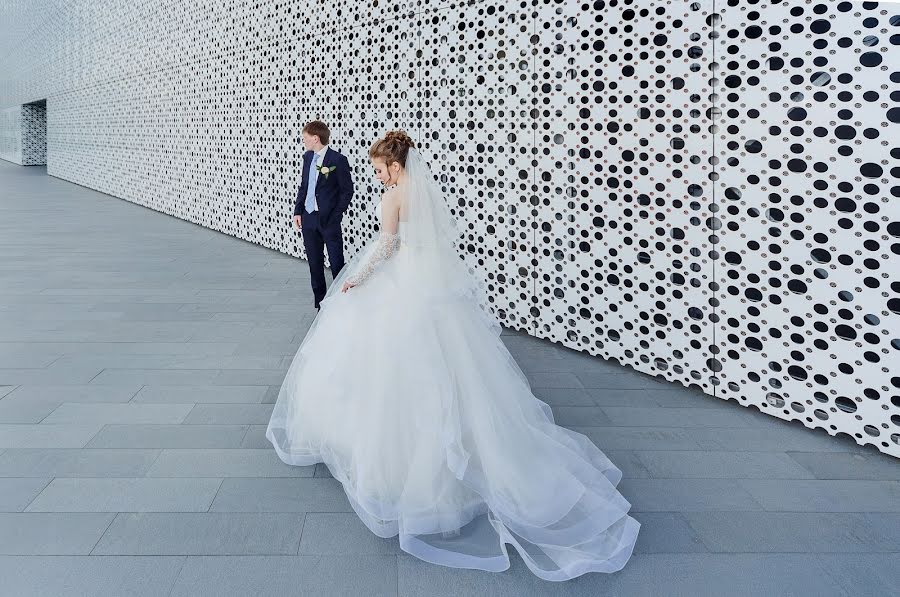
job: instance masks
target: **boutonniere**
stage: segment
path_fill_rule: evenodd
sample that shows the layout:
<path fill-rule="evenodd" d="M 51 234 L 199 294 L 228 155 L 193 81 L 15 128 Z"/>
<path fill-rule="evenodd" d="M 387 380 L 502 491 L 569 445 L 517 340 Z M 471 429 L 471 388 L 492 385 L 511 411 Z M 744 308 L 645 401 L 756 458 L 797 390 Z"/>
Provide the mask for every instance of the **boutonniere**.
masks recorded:
<path fill-rule="evenodd" d="M 317 166 L 318 171 L 320 175 L 324 175 L 326 180 L 330 173 L 336 170 L 336 166 Z"/>

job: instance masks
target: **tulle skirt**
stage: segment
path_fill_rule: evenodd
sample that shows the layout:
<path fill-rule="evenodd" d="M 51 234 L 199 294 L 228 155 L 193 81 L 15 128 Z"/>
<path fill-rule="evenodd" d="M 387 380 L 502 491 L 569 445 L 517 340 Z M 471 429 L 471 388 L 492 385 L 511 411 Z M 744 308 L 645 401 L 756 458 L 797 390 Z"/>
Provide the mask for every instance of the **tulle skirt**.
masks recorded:
<path fill-rule="evenodd" d="M 513 545 L 530 569 L 543 580 L 562 581 L 589 572 L 615 572 L 630 559 L 640 524 L 627 514 L 631 505 L 616 489 L 622 473 L 586 436 L 555 425 L 550 408 L 532 394 L 527 380 L 499 337 L 499 326 L 474 301 L 447 291 L 423 290 L 421 276 L 410 267 L 404 247 L 362 284 L 343 295 L 333 287 L 294 358 L 282 386 L 266 434 L 284 463 L 307 466 L 323 461 L 343 487 L 353 509 L 371 531 L 381 537 L 398 536 L 401 549 L 421 559 L 446 566 L 501 571 L 509 567 L 507 545 Z M 355 263 L 365 262 L 365 253 Z"/>

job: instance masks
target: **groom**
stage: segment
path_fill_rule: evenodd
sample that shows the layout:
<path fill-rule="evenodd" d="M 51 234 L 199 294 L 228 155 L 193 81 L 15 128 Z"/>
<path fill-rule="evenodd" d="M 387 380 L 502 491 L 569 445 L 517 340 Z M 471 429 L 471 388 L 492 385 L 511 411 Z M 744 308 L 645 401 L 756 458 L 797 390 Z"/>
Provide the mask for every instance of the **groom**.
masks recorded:
<path fill-rule="evenodd" d="M 311 275 L 311 284 L 314 296 L 314 305 L 318 309 L 327 292 L 324 269 L 324 250 L 327 246 L 333 279 L 337 277 L 344 264 L 341 220 L 349 205 L 354 192 L 349 163 L 344 155 L 328 147 L 331 132 L 322 121 L 312 121 L 303 128 L 302 134 L 304 148 L 302 178 L 297 194 L 293 219 L 296 229 L 301 230 Z"/>

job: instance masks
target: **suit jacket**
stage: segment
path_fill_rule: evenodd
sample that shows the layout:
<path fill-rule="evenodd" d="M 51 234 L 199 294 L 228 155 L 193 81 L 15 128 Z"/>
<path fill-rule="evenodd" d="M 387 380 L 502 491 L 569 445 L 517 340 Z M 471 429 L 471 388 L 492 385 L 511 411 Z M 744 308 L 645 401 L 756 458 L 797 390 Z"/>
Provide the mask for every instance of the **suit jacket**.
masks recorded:
<path fill-rule="evenodd" d="M 315 196 L 318 207 L 320 225 L 324 226 L 332 222 L 340 222 L 341 218 L 348 208 L 354 192 L 349 163 L 345 156 L 329 147 L 325 153 L 321 166 L 337 166 L 329 175 L 318 174 L 315 191 Z M 303 215 L 307 192 L 310 162 L 315 156 L 314 151 L 308 151 L 303 154 L 302 178 L 297 193 L 294 209 L 294 215 Z"/>

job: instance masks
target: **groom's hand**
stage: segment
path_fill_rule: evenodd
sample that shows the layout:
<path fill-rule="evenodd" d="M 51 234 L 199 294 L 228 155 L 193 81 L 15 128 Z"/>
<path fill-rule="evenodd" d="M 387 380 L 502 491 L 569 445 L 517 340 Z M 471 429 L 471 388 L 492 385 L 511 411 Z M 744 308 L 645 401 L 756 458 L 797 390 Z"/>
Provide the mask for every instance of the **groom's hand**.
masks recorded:
<path fill-rule="evenodd" d="M 301 230 L 301 215 L 295 215 L 293 218 L 294 226 L 297 231 Z"/>

